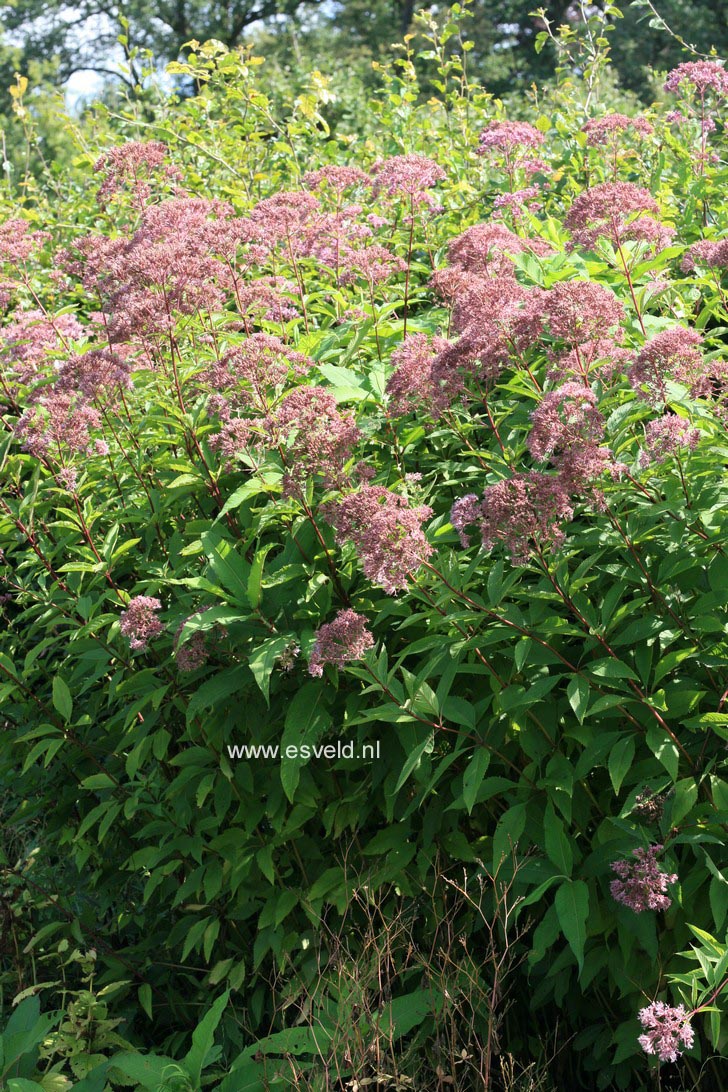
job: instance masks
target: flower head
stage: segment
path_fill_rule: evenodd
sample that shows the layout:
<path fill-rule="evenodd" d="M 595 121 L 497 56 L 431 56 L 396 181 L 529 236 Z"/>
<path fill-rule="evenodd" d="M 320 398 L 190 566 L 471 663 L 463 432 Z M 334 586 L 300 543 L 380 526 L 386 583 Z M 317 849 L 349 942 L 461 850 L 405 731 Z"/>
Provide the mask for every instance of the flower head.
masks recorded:
<path fill-rule="evenodd" d="M 445 339 L 437 336 L 432 337 L 420 333 L 407 335 L 402 344 L 392 355 L 391 359 L 395 369 L 387 384 L 387 392 L 390 397 L 391 412 L 398 414 L 405 414 L 416 408 L 432 411 L 436 393 L 433 375 L 433 364 L 437 354 L 444 350 L 450 343 Z"/>
<path fill-rule="evenodd" d="M 391 196 L 407 196 L 416 204 L 425 204 L 433 208 L 437 200 L 427 191 L 447 176 L 439 165 L 429 158 L 415 154 L 392 157 L 376 165 L 372 172 L 374 177 L 373 188 L 375 194 L 385 194 Z"/>
<path fill-rule="evenodd" d="M 367 186 L 371 184 L 371 179 L 361 169 L 349 166 L 333 165 L 327 165 L 321 168 L 304 174 L 302 181 L 304 186 L 310 190 L 329 190 L 340 195 L 346 190 L 359 186 Z"/>
<path fill-rule="evenodd" d="M 527 564 L 535 545 L 539 547 L 558 546 L 564 539 L 562 524 L 574 515 L 568 492 L 560 477 L 535 472 L 517 474 L 487 487 L 480 502 L 471 494 L 456 502 L 451 513 L 451 521 L 465 546 L 469 540 L 463 529 L 469 525 L 477 525 L 484 547 L 491 547 L 499 543 L 506 545 L 514 564 Z"/>
<path fill-rule="evenodd" d="M 288 474 L 292 482 L 300 482 L 313 473 L 321 473 L 327 486 L 340 485 L 344 464 L 351 456 L 353 448 L 361 435 L 351 414 L 343 415 L 338 410 L 335 397 L 323 387 L 300 386 L 288 393 L 264 423 L 268 442 L 287 447 Z"/>
<path fill-rule="evenodd" d="M 561 480 L 571 493 L 579 492 L 581 488 L 603 473 L 613 459 L 608 448 L 598 446 L 604 431 L 604 419 L 598 408 L 595 393 L 582 384 L 567 382 L 557 389 L 546 394 L 532 414 L 532 426 L 527 442 L 531 455 L 540 462 L 549 459 L 559 469 Z"/>
<path fill-rule="evenodd" d="M 320 208 L 319 200 L 311 193 L 281 191 L 259 202 L 250 213 L 249 220 L 259 242 L 271 249 L 281 242 L 289 243 L 302 233 L 309 225 L 312 217 Z"/>
<path fill-rule="evenodd" d="M 324 625 L 317 631 L 314 644 L 309 661 L 309 674 L 320 677 L 323 673 L 323 666 L 328 663 L 340 668 L 350 661 L 362 658 L 367 650 L 374 646 L 374 638 L 367 626 L 367 618 L 349 609 L 338 611 L 334 621 Z"/>
<path fill-rule="evenodd" d="M 628 373 L 632 386 L 651 404 L 665 401 L 667 394 L 666 381 L 670 379 L 687 385 L 693 398 L 711 394 L 711 386 L 704 360 L 699 348 L 702 343 L 702 336 L 695 330 L 679 326 L 675 326 L 659 333 L 644 345 Z"/>
<path fill-rule="evenodd" d="M 167 151 L 166 145 L 161 142 L 151 141 L 147 142 L 129 141 L 123 145 L 111 149 L 99 157 L 94 166 L 95 171 L 105 175 L 96 199 L 102 204 L 113 194 L 128 184 L 140 203 L 144 204 L 151 195 L 150 180 L 155 173 L 168 178 L 178 178 L 178 173 L 174 168 L 167 166 L 164 170 Z"/>
<path fill-rule="evenodd" d="M 681 263 L 682 272 L 694 272 L 699 264 L 712 268 L 723 268 L 728 267 L 728 237 L 718 240 L 702 240 L 689 246 Z"/>
<path fill-rule="evenodd" d="M 540 147 L 544 141 L 544 135 L 528 122 L 506 121 L 492 121 L 480 133 L 477 153 L 484 156 L 490 149 L 496 149 L 508 153 L 518 150 L 530 148 L 534 149 Z"/>
<path fill-rule="evenodd" d="M 565 225 L 572 235 L 573 244 L 592 250 L 601 238 L 607 238 L 615 248 L 632 239 L 640 240 L 640 230 L 649 235 L 640 219 L 646 214 L 652 217 L 658 212 L 658 207 L 649 190 L 627 182 L 606 182 L 587 189 L 575 199 L 565 219 Z"/>
<path fill-rule="evenodd" d="M 683 1005 L 672 1007 L 662 1002 L 657 1001 L 639 1011 L 639 1019 L 645 1033 L 638 1037 L 639 1044 L 647 1054 L 657 1055 L 661 1062 L 675 1062 L 682 1052 L 681 1045 L 690 1048 L 694 1041 L 694 1031 L 689 1022 L 690 1018 Z"/>
<path fill-rule="evenodd" d="M 641 453 L 639 461 L 641 466 L 645 466 L 651 463 L 663 462 L 666 458 L 679 452 L 681 448 L 694 449 L 699 441 L 701 432 L 691 426 L 685 419 L 673 414 L 669 414 L 651 421 L 645 426 L 645 450 Z"/>
<path fill-rule="evenodd" d="M 121 615 L 119 624 L 121 633 L 129 639 L 129 645 L 132 650 L 145 649 L 149 641 L 160 634 L 164 628 L 159 619 L 155 616 L 155 612 L 160 611 L 162 605 L 159 599 L 143 595 L 134 597 L 130 600 L 126 609 Z"/>
<path fill-rule="evenodd" d="M 515 271 L 512 256 L 528 251 L 541 256 L 552 252 L 552 248 L 542 240 L 519 237 L 499 221 L 473 225 L 450 243 L 448 250 L 448 259 L 450 266 L 465 273 L 494 277 L 514 276 Z"/>
<path fill-rule="evenodd" d="M 618 860 L 613 862 L 611 866 L 618 878 L 610 882 L 610 891 L 615 900 L 638 913 L 647 910 L 667 910 L 671 904 L 671 899 L 666 893 L 668 885 L 674 883 L 678 878 L 677 874 L 669 874 L 660 869 L 657 859 L 663 848 L 659 843 L 645 848 L 640 847 L 632 851 L 633 860 Z"/>
<path fill-rule="evenodd" d="M 7 220 L 0 224 L 0 264 L 5 262 L 14 263 L 25 261 L 34 251 L 41 244 L 50 237 L 48 233 L 32 231 L 28 221 L 18 218 Z"/>
<path fill-rule="evenodd" d="M 694 62 L 683 62 L 669 73 L 665 85 L 666 90 L 678 93 L 688 88 L 693 90 L 702 100 L 708 91 L 712 91 L 720 98 L 728 97 L 728 73 L 721 62 L 715 61 L 702 60 Z"/>
<path fill-rule="evenodd" d="M 531 414 L 532 425 L 527 441 L 528 449 L 535 460 L 544 461 L 550 457 L 557 459 L 574 446 L 598 441 L 604 433 L 604 420 L 597 406 L 596 396 L 592 390 L 578 383 L 569 382 L 545 394 L 537 407 Z"/>
<path fill-rule="evenodd" d="M 591 119 L 582 127 L 587 136 L 587 144 L 594 146 L 599 146 L 615 141 L 619 135 L 631 130 L 633 135 L 646 136 L 651 135 L 654 131 L 652 126 L 646 119 L 639 117 L 631 118 L 619 113 L 611 113 L 598 118 Z"/>
<path fill-rule="evenodd" d="M 383 283 L 396 274 L 405 271 L 407 267 L 405 262 L 386 247 L 378 243 L 367 246 L 349 249 L 342 255 L 340 281 L 344 284 L 354 283 L 359 279 L 366 281 L 371 291 L 377 285 Z"/>
<path fill-rule="evenodd" d="M 574 280 L 557 283 L 547 294 L 544 305 L 544 322 L 551 335 L 570 346 L 580 346 L 584 343 L 604 338 L 607 332 L 618 326 L 624 317 L 624 308 L 612 291 L 591 281 Z"/>
<path fill-rule="evenodd" d="M 50 393 L 40 398 L 24 413 L 15 426 L 16 435 L 23 440 L 23 448 L 39 458 L 51 453 L 59 457 L 69 453 L 79 453 L 88 451 L 92 445 L 90 430 L 100 426 L 101 418 L 98 410 L 81 400 L 74 393 L 51 389 Z"/>
<path fill-rule="evenodd" d="M 325 513 L 335 527 L 337 543 L 352 542 L 359 555 L 365 575 L 390 594 L 406 587 L 408 574 L 420 566 L 433 551 L 420 526 L 433 512 L 428 506 L 409 507 L 405 498 L 381 486 L 365 485 L 359 491 L 350 494 L 334 505 L 325 506 Z"/>

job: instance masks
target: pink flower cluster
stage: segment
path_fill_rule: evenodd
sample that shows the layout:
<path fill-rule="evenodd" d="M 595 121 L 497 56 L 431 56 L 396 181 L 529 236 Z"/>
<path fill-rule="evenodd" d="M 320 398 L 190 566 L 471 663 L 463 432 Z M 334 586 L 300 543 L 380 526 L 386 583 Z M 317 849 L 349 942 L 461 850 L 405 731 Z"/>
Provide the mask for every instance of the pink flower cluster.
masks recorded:
<path fill-rule="evenodd" d="M 570 492 L 577 492 L 595 477 L 602 473 L 612 458 L 610 449 L 598 446 L 604 432 L 604 419 L 597 406 L 596 394 L 589 388 L 573 382 L 567 382 L 555 390 L 546 393 L 531 416 L 532 426 L 527 441 L 528 449 L 535 460 L 543 462 L 548 459 L 559 469 L 560 478 Z"/>
<path fill-rule="evenodd" d="M 267 413 L 277 391 L 290 377 L 306 375 L 313 364 L 312 360 L 292 349 L 277 336 L 259 332 L 241 341 L 201 374 L 198 381 L 203 388 L 211 392 L 209 407 L 225 421 L 229 420 L 234 410 L 242 408 L 253 408 L 262 413 Z"/>
<path fill-rule="evenodd" d="M 708 367 L 699 348 L 702 343 L 702 337 L 696 330 L 677 326 L 662 331 L 644 345 L 628 373 L 631 384 L 640 395 L 653 405 L 664 402 L 667 396 L 667 381 L 671 379 L 687 386 L 692 397 L 710 397 L 713 390 L 710 371 L 714 374 L 728 374 L 728 365 L 716 360 Z"/>
<path fill-rule="evenodd" d="M 280 388 L 292 377 L 307 373 L 312 364 L 310 359 L 290 349 L 279 338 L 258 332 L 225 354 L 199 377 L 202 386 L 212 391 L 208 399 L 208 409 L 220 418 L 220 430 L 208 441 L 230 465 L 236 456 L 251 446 L 277 448 L 285 461 L 287 492 L 294 491 L 311 474 L 320 472 L 327 486 L 341 485 L 343 468 L 360 436 L 352 414 L 340 414 L 332 392 L 318 386 L 299 386 L 280 396 Z M 239 416 L 241 410 L 250 416 Z"/>
<path fill-rule="evenodd" d="M 611 290 L 593 282 L 581 280 L 573 280 L 556 283 L 544 299 L 544 323 L 551 336 L 563 342 L 570 347 L 577 347 L 609 335 L 610 331 L 619 326 L 625 315 L 623 306 Z"/>
<path fill-rule="evenodd" d="M 405 414 L 419 408 L 427 412 L 432 410 L 438 396 L 433 366 L 439 353 L 445 350 L 450 344 L 445 338 L 417 333 L 407 335 L 399 348 L 392 353 L 391 361 L 395 369 L 387 384 L 387 393 L 390 397 L 390 412 L 397 414 Z"/>
<path fill-rule="evenodd" d="M 610 882 L 610 891 L 615 900 L 638 913 L 647 910 L 667 910 L 671 904 L 671 899 L 666 893 L 667 887 L 678 879 L 677 874 L 669 874 L 660 869 L 657 859 L 663 848 L 659 843 L 645 848 L 639 847 L 632 852 L 633 860 L 618 860 L 612 863 L 612 868 L 618 878 Z"/>
<path fill-rule="evenodd" d="M 728 268 L 728 238 L 717 240 L 702 240 L 689 246 L 680 266 L 684 272 L 694 272 L 698 264 L 713 268 Z"/>
<path fill-rule="evenodd" d="M 154 612 L 161 610 L 162 605 L 159 599 L 143 595 L 131 598 L 126 609 L 121 615 L 119 625 L 121 633 L 128 638 L 131 650 L 141 650 L 147 648 L 148 642 L 163 632 L 164 627 Z"/>
<path fill-rule="evenodd" d="M 638 1017 L 645 1033 L 638 1037 L 638 1041 L 643 1050 L 648 1054 L 657 1056 L 661 1062 L 675 1062 L 682 1052 L 681 1047 L 691 1048 L 694 1041 L 694 1031 L 690 1024 L 690 1015 L 686 1013 L 683 1004 L 673 1007 L 658 1001 L 640 1010 Z"/>
<path fill-rule="evenodd" d="M 91 430 L 100 427 L 101 419 L 98 410 L 83 402 L 73 393 L 60 390 L 52 390 L 47 394 L 39 397 L 34 403 L 20 418 L 15 427 L 16 436 L 23 441 L 24 449 L 40 459 L 50 454 L 63 459 L 69 454 L 88 452 L 92 447 Z"/>
<path fill-rule="evenodd" d="M 179 197 L 147 206 L 131 239 L 90 236 L 76 241 L 72 250 L 59 259 L 69 273 L 81 276 L 84 287 L 103 301 L 107 336 L 110 343 L 140 345 L 153 358 L 161 336 L 174 331 L 177 316 L 220 309 L 226 298 L 230 283 L 228 266 L 216 255 L 232 244 L 226 235 L 239 235 L 238 221 L 231 217 L 232 210 L 221 202 Z"/>
<path fill-rule="evenodd" d="M 683 91 L 687 88 L 692 88 L 702 100 L 709 91 L 713 91 L 717 97 L 722 98 L 728 97 L 728 73 L 721 62 L 715 61 L 702 60 L 694 62 L 684 62 L 670 72 L 664 85 L 666 90 L 677 93 Z"/>
<path fill-rule="evenodd" d="M 663 249 L 673 237 L 674 231 L 654 218 L 660 209 L 648 189 L 626 182 L 605 182 L 587 189 L 575 199 L 565 219 L 565 225 L 572 235 L 573 245 L 590 250 L 595 248 L 600 239 L 606 238 L 616 249 L 631 241 L 648 243 L 656 250 Z"/>
<path fill-rule="evenodd" d="M 18 263 L 23 262 L 32 255 L 34 251 L 38 247 L 50 237 L 47 232 L 32 231 L 30 225 L 26 220 L 15 218 L 0 223 L 0 263 Z"/>
<path fill-rule="evenodd" d="M 10 322 L 0 330 L 0 362 L 6 370 L 6 380 L 12 378 L 15 383 L 25 386 L 38 377 L 42 367 L 54 355 L 61 355 L 68 343 L 81 337 L 84 331 L 74 316 L 69 314 L 50 316 L 37 309 L 25 311 L 15 311 Z"/>
<path fill-rule="evenodd" d="M 288 393 L 264 422 L 265 442 L 284 451 L 288 479 L 291 485 L 299 485 L 311 474 L 320 473 L 327 487 L 343 485 L 343 468 L 360 436 L 360 432 L 351 414 L 342 415 L 338 410 L 335 397 L 326 389 L 319 387 L 301 386 Z"/>
<path fill-rule="evenodd" d="M 582 127 L 587 136 L 587 144 L 594 146 L 602 146 L 613 141 L 629 130 L 635 135 L 646 137 L 654 132 L 653 126 L 645 119 L 640 117 L 632 118 L 620 113 L 611 113 L 598 118 L 591 119 Z"/>
<path fill-rule="evenodd" d="M 342 669 L 348 662 L 362 658 L 368 649 L 374 646 L 374 638 L 367 626 L 367 618 L 350 609 L 338 611 L 333 622 L 321 626 L 317 631 L 313 648 L 309 660 L 309 672 L 312 676 L 319 677 L 323 675 L 323 666 L 328 663 Z"/>
<path fill-rule="evenodd" d="M 535 546 L 539 549 L 560 545 L 564 538 L 562 524 L 572 518 L 573 512 L 568 490 L 560 477 L 532 471 L 517 474 L 485 488 L 481 501 L 475 494 L 469 494 L 454 503 L 450 518 L 465 548 L 471 543 L 464 528 L 477 524 L 483 546 L 487 548 L 502 543 L 510 553 L 513 564 L 524 565 L 528 563 Z"/>
<path fill-rule="evenodd" d="M 340 196 L 348 189 L 352 189 L 358 186 L 369 186 L 371 181 L 368 175 L 359 168 L 341 165 L 330 164 L 316 170 L 304 174 L 302 181 L 305 187 L 310 190 L 328 189 Z"/>
<path fill-rule="evenodd" d="M 495 198 L 494 203 L 495 216 L 502 216 L 505 211 L 509 211 L 513 218 L 514 222 L 519 223 L 522 219 L 525 211 L 535 212 L 543 207 L 541 189 L 537 186 L 529 186 L 513 192 L 500 194 Z"/>
<path fill-rule="evenodd" d="M 644 467 L 652 463 L 662 462 L 670 456 L 679 453 L 681 449 L 693 450 L 700 440 L 700 431 L 692 427 L 688 421 L 672 413 L 649 422 L 645 428 L 645 449 L 640 455 L 639 464 Z"/>
<path fill-rule="evenodd" d="M 479 137 L 478 154 L 482 155 L 487 153 L 489 149 L 496 149 L 507 153 L 511 153 L 517 150 L 527 148 L 535 149 L 541 146 L 545 139 L 543 133 L 527 122 L 503 120 L 490 122 L 482 131 Z"/>
<path fill-rule="evenodd" d="M 472 277 L 455 298 L 452 316 L 452 326 L 460 335 L 459 339 L 441 351 L 432 365 L 436 394 L 435 408 L 440 411 L 464 390 L 464 377 L 469 374 L 486 383 L 494 381 L 505 366 L 519 361 L 523 352 L 536 342 L 542 330 L 544 293 L 540 288 L 525 288 L 512 276 L 496 278 Z"/>
<path fill-rule="evenodd" d="M 156 173 L 170 179 L 178 178 L 178 171 L 170 166 L 165 166 L 167 148 L 164 143 L 153 141 L 148 142 L 130 141 L 123 145 L 112 149 L 102 155 L 97 161 L 94 167 L 95 172 L 103 172 L 104 179 L 96 197 L 100 204 L 104 204 L 108 198 L 128 184 L 139 203 L 143 206 L 153 194 L 149 179 Z"/>
<path fill-rule="evenodd" d="M 374 178 L 373 191 L 375 195 L 384 194 L 391 197 L 406 196 L 415 204 L 424 204 L 431 208 L 436 208 L 436 200 L 429 190 L 438 182 L 446 178 L 445 173 L 439 165 L 429 158 L 415 154 L 392 157 L 375 165 L 372 172 Z"/>
<path fill-rule="evenodd" d="M 322 511 L 335 527 L 337 543 L 350 542 L 354 545 L 366 576 L 390 594 L 406 587 L 408 575 L 422 564 L 433 551 L 421 528 L 421 523 L 432 515 L 432 509 L 427 506 L 410 507 L 403 497 L 383 487 L 365 484 L 359 491 L 348 495 L 338 502 L 325 505 Z"/>

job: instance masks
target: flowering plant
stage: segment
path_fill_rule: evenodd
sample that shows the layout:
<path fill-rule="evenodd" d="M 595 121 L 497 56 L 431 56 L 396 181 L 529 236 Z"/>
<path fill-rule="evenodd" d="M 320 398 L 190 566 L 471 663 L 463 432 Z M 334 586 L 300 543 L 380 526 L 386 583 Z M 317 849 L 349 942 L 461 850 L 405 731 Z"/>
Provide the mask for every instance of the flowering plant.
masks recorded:
<path fill-rule="evenodd" d="M 676 132 L 663 107 L 635 119 L 600 108 L 596 75 L 565 109 L 563 87 L 521 121 L 474 87 L 425 19 L 442 98 L 422 104 L 412 58 L 387 71 L 372 111 L 384 123 L 376 147 L 325 135 L 318 110 L 277 119 L 245 56 L 202 46 L 185 67 L 199 92 L 143 129 L 135 113 L 94 134 L 100 155 L 80 162 L 63 196 L 16 210 L 6 194 L 0 237 L 2 443 L 0 636 L 1 776 L 17 806 L 10 824 L 39 823 L 38 846 L 7 873 L 28 898 L 24 943 L 50 964 L 58 934 L 92 944 L 118 1008 L 173 1056 L 214 988 L 227 991 L 220 1092 L 267 1085 L 283 1071 L 377 1081 L 381 1030 L 398 1074 L 443 1074 L 456 1087 L 488 1087 L 498 1038 L 530 1065 L 534 1029 L 563 1028 L 561 1086 L 646 1087 L 649 1064 L 681 1062 L 689 1080 L 724 1048 L 725 958 L 682 951 L 692 937 L 721 934 L 727 919 L 728 560 L 725 554 L 727 248 L 720 227 L 727 173 L 723 130 L 704 121 L 725 111 L 725 72 L 717 60 L 682 66 L 666 82 L 671 101 L 703 119 Z M 361 1023 L 361 1055 L 333 1048 L 341 962 L 367 962 L 366 946 L 357 949 L 355 890 L 368 892 L 382 926 L 410 914 L 413 953 L 446 925 L 473 944 L 454 991 L 402 962 Z M 380 744 L 378 765 L 307 762 L 301 752 L 334 738 Z M 329 948 L 326 923 L 353 907 L 349 954 Z M 76 886 L 60 891 L 61 862 L 70 854 Z M 446 888 L 466 884 L 453 918 Z M 504 985 L 498 944 L 514 959 Z M 706 986 L 681 968 L 697 957 Z M 12 965 L 13 988 L 25 988 L 24 967 Z"/>

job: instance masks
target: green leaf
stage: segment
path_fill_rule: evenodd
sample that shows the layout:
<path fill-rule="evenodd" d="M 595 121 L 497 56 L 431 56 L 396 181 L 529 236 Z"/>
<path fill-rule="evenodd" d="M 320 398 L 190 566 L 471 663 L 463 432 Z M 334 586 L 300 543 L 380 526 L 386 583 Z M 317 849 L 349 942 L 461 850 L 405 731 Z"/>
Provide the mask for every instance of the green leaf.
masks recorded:
<path fill-rule="evenodd" d="M 276 660 L 288 646 L 290 640 L 287 636 L 270 637 L 250 654 L 248 660 L 250 668 L 267 704 L 269 704 L 270 677 Z"/>
<path fill-rule="evenodd" d="M 71 720 L 73 705 L 73 700 L 69 688 L 63 679 L 58 675 L 54 677 L 52 687 L 52 696 L 53 706 L 67 724 Z"/>
<path fill-rule="evenodd" d="M 646 733 L 645 740 L 648 747 L 668 772 L 673 782 L 677 781 L 679 765 L 679 753 L 676 745 L 668 733 L 658 725 L 651 725 Z"/>
<path fill-rule="evenodd" d="M 476 749 L 463 777 L 463 799 L 467 813 L 471 814 L 479 789 L 489 765 L 491 756 L 489 751 L 483 746 Z"/>
<path fill-rule="evenodd" d="M 628 665 L 621 661 L 610 657 L 605 658 L 595 661 L 587 665 L 587 668 L 591 673 L 599 678 L 614 679 L 626 679 L 639 681 L 639 677 Z"/>
<path fill-rule="evenodd" d="M 130 1077 L 148 1092 L 157 1092 L 164 1080 L 165 1071 L 172 1067 L 179 1070 L 179 1063 L 168 1057 L 149 1054 L 143 1055 L 136 1053 L 130 1052 L 117 1055 L 110 1059 L 111 1065 L 124 1075 Z"/>
<path fill-rule="evenodd" d="M 250 572 L 250 567 L 243 557 L 239 556 L 231 543 L 211 531 L 206 531 L 201 536 L 202 544 L 212 569 L 218 579 L 223 586 L 231 595 L 236 603 L 248 607 L 248 580 Z"/>
<path fill-rule="evenodd" d="M 229 989 L 214 1001 L 210 1009 L 193 1033 L 191 1047 L 183 1062 L 184 1066 L 189 1072 L 193 1086 L 197 1087 L 208 1056 L 214 1043 L 214 1035 L 230 996 Z"/>
<path fill-rule="evenodd" d="M 577 961 L 580 974 L 583 967 L 586 932 L 586 924 L 589 913 L 589 891 L 586 883 L 581 880 L 570 880 L 561 884 L 556 893 L 555 900 L 555 907 L 560 927 Z"/>
<path fill-rule="evenodd" d="M 673 826 L 677 826 L 691 811 L 697 799 L 698 793 L 698 786 L 693 778 L 684 778 L 676 783 L 672 797 L 672 805 L 670 815 L 670 819 Z M 725 800 L 728 804 L 728 792 Z M 723 786 L 727 791 L 728 786 Z"/>
<path fill-rule="evenodd" d="M 406 781 L 411 773 L 420 763 L 424 753 L 431 753 L 434 745 L 434 732 L 431 732 L 409 752 L 400 773 L 392 795 L 395 796 Z"/>
<path fill-rule="evenodd" d="M 149 983 L 145 983 L 138 988 L 138 999 L 142 1009 L 151 1020 L 153 1015 L 152 1004 L 152 992 Z"/>
<path fill-rule="evenodd" d="M 236 665 L 220 672 L 211 678 L 205 680 L 190 698 L 187 709 L 187 721 L 189 724 L 201 710 L 214 708 L 226 698 L 243 690 L 251 682 L 244 666 Z"/>
<path fill-rule="evenodd" d="M 587 711 L 590 689 L 588 681 L 582 676 L 573 677 L 567 687 L 567 696 L 573 710 L 580 724 L 583 723 Z"/>
<path fill-rule="evenodd" d="M 544 830 L 546 851 L 549 858 L 559 871 L 567 877 L 571 875 L 573 864 L 573 853 L 570 841 L 565 832 L 562 820 L 557 816 L 550 801 L 546 807 L 544 818 Z"/>
<path fill-rule="evenodd" d="M 264 563 L 267 555 L 273 547 L 274 543 L 267 543 L 265 546 L 256 551 L 251 567 L 247 585 L 247 594 L 249 603 L 251 608 L 255 609 L 259 607 L 262 596 L 262 578 Z"/>
<path fill-rule="evenodd" d="M 331 718 L 325 707 L 325 692 L 322 686 L 311 681 L 304 684 L 294 697 L 287 710 L 280 750 L 281 759 L 280 774 L 281 782 L 287 798 L 292 804 L 299 781 L 301 769 L 308 761 L 311 756 L 305 752 L 324 735 L 331 725 Z M 287 757 L 286 747 L 296 747 L 297 754 Z"/>
<path fill-rule="evenodd" d="M 439 990 L 419 989 L 407 995 L 394 999 L 385 1006 L 380 1018 L 379 1029 L 386 1037 L 388 1041 L 397 1041 L 417 1027 L 429 1016 L 436 1017 L 441 1009 L 443 997 Z"/>
<path fill-rule="evenodd" d="M 618 795 L 623 781 L 633 762 L 635 751 L 635 739 L 630 735 L 618 740 L 611 749 L 608 761 L 608 771 L 615 795 Z"/>

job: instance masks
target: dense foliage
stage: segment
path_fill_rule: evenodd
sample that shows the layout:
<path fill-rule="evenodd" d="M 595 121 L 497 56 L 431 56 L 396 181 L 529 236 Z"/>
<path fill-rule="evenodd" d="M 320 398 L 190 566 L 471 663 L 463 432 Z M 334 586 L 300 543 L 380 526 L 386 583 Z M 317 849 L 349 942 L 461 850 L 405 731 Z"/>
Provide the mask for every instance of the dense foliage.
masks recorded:
<path fill-rule="evenodd" d="M 382 68 L 367 137 L 328 131 L 323 114 L 331 90 L 317 73 L 284 112 L 260 90 L 260 59 L 209 44 L 176 68 L 199 92 L 170 110 L 102 113 L 80 133 L 76 159 L 44 188 L 7 194 L 0 228 L 1 570 L 2 985 L 7 1017 L 0 1072 L 10 1091 L 137 1087 L 155 1090 L 588 1088 L 721 1087 L 728 966 L 726 543 L 726 142 L 727 73 L 717 61 L 687 61 L 668 76 L 664 105 L 632 117 L 604 107 L 606 45 L 593 35 L 560 47 L 582 51 L 578 78 L 564 60 L 561 84 L 518 121 L 464 76 L 458 24 L 423 20 L 398 65 Z M 415 49 L 436 93 L 421 102 Z"/>

